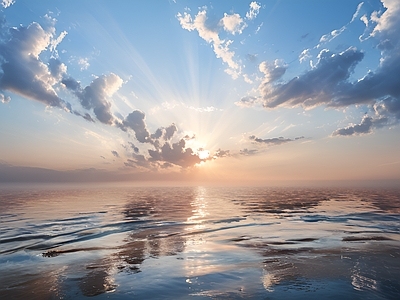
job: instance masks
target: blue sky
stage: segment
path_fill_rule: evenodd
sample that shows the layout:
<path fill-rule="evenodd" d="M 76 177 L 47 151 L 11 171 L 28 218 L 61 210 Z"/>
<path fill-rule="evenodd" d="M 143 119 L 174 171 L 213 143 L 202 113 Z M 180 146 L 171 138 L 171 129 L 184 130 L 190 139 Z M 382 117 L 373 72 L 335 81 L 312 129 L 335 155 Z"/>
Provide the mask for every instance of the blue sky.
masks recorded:
<path fill-rule="evenodd" d="M 43 181 L 98 180 L 190 180 L 196 182 L 239 182 L 270 183 L 308 180 L 400 180 L 400 144 L 398 123 L 400 118 L 400 53 L 399 49 L 400 3 L 394 0 L 346 1 L 142 1 L 41 1 L 3 0 L 1 8 L 0 83 L 0 174 L 3 181 L 39 180 Z"/>

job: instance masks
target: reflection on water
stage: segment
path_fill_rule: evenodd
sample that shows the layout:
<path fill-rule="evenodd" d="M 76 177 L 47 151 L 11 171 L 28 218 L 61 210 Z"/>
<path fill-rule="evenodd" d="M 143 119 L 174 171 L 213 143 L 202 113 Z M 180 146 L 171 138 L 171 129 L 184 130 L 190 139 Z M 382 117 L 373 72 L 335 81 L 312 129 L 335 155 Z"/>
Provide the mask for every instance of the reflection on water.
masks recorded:
<path fill-rule="evenodd" d="M 185 299 L 192 297 L 203 299 L 217 299 L 254 298 L 283 299 L 342 297 L 348 299 L 375 298 L 396 299 L 400 292 L 400 237 L 399 233 L 400 209 L 400 191 L 370 191 L 314 189 L 218 188 L 193 187 L 181 188 L 127 188 L 45 189 L 37 187 L 33 189 L 5 189 L 0 192 L 0 299 L 74 299 L 86 296 L 126 298 L 156 298 Z"/>

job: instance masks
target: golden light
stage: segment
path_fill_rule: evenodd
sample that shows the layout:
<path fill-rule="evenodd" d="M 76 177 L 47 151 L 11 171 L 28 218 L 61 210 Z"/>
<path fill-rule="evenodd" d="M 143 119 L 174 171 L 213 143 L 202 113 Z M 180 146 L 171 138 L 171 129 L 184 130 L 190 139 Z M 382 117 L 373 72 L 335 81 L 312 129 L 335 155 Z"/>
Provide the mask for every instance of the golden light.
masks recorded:
<path fill-rule="evenodd" d="M 208 158 L 209 158 L 210 154 L 211 153 L 207 150 L 200 150 L 199 152 L 198 150 L 198 155 L 200 159 L 204 160 Z"/>

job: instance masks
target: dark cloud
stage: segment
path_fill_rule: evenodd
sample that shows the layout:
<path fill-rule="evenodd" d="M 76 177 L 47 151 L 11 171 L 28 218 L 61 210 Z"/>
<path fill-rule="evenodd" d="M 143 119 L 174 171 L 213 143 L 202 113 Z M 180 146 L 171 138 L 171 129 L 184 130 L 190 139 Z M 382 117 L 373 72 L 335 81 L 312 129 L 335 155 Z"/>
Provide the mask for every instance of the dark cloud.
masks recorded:
<path fill-rule="evenodd" d="M 132 154 L 133 158 L 131 159 L 129 159 L 123 164 L 127 167 L 135 168 L 139 168 L 142 167 L 146 169 L 153 168 L 152 163 L 148 161 L 148 160 L 144 155 L 136 154 Z"/>
<path fill-rule="evenodd" d="M 114 150 L 110 152 L 114 155 L 112 156 L 114 156 L 118 158 L 120 158 L 120 157 L 117 151 Z"/>
<path fill-rule="evenodd" d="M 251 156 L 257 154 L 258 150 L 254 149 L 248 150 L 250 149 L 244 148 L 246 149 L 240 150 L 240 154 L 246 156 Z"/>
<path fill-rule="evenodd" d="M 371 117 L 367 116 L 364 116 L 360 124 L 355 124 L 350 125 L 347 127 L 339 129 L 332 133 L 332 136 L 346 136 L 359 135 L 371 133 L 371 132 L 373 128 L 379 128 L 383 126 L 387 125 L 388 119 L 386 118 L 379 118 L 375 119 Z"/>
<path fill-rule="evenodd" d="M 225 150 L 219 149 L 214 153 L 213 158 L 218 158 L 227 157 L 231 156 L 231 155 L 229 150 Z"/>
<path fill-rule="evenodd" d="M 89 113 L 83 113 L 83 114 L 77 111 L 72 111 L 72 113 L 76 115 L 81 117 L 90 122 L 93 122 L 94 124 L 95 121 Z"/>
<path fill-rule="evenodd" d="M 186 140 L 191 140 L 196 138 L 195 134 L 191 135 L 193 136 L 186 135 L 182 138 Z"/>
<path fill-rule="evenodd" d="M 163 128 L 158 128 L 155 133 L 151 135 L 151 138 L 154 139 L 159 139 L 163 134 Z"/>
<path fill-rule="evenodd" d="M 81 87 L 80 83 L 71 77 L 66 77 L 68 78 L 63 78 L 61 82 L 63 83 L 66 88 L 73 91 L 78 93 L 81 92 Z"/>
<path fill-rule="evenodd" d="M 66 79 L 62 81 L 65 86 L 74 92 L 79 99 L 83 107 L 88 110 L 92 109 L 97 119 L 101 122 L 109 125 L 113 124 L 114 118 L 111 112 L 111 104 L 107 99 L 118 90 L 123 83 L 121 78 L 113 73 L 109 73 L 111 74 L 101 76 L 93 80 L 89 86 L 87 86 L 83 89 L 80 88 L 80 84 L 78 82 L 71 78 Z"/>
<path fill-rule="evenodd" d="M 164 139 L 165 140 L 170 140 L 174 135 L 177 131 L 177 128 L 175 124 L 171 124 L 171 125 L 165 128 L 163 127 L 157 129 L 155 133 L 150 136 L 152 140 L 160 139 L 163 135 Z"/>
<path fill-rule="evenodd" d="M 293 141 L 292 139 L 286 139 L 282 137 L 266 139 L 257 138 L 257 137 L 253 135 L 249 137 L 249 139 L 255 141 L 253 142 L 260 143 L 270 145 L 278 145 Z"/>
<path fill-rule="evenodd" d="M 354 48 L 350 48 L 340 54 L 334 54 L 327 50 L 322 50 L 318 56 L 318 61 L 314 68 L 300 76 L 294 78 L 286 83 L 271 85 L 268 81 L 260 85 L 260 90 L 262 97 L 264 107 L 273 108 L 280 105 L 291 106 L 303 105 L 304 107 L 313 106 L 325 103 L 325 104 L 339 106 L 344 100 L 344 90 L 348 90 L 350 85 L 347 81 L 355 67 L 357 63 L 361 61 L 364 56 L 363 53 Z"/>
<path fill-rule="evenodd" d="M 166 128 L 165 129 L 164 139 L 166 140 L 170 140 L 177 131 L 177 128 L 175 124 L 172 124 Z"/>
<path fill-rule="evenodd" d="M 136 154 L 140 153 L 139 152 L 139 148 L 134 145 L 133 143 L 129 142 L 129 144 L 131 148 L 134 152 Z"/>
<path fill-rule="evenodd" d="M 174 143 L 173 142 L 171 146 L 167 141 L 163 146 L 158 149 L 154 150 L 149 149 L 148 151 L 151 158 L 149 159 L 152 161 L 161 161 L 171 163 L 185 168 L 187 167 L 194 166 L 202 161 L 196 153 L 190 148 L 185 148 L 185 141 L 186 140 L 182 139 L 178 142 Z"/>
<path fill-rule="evenodd" d="M 61 79 L 66 73 L 67 69 L 66 65 L 59 60 L 59 59 L 54 58 L 50 58 L 49 62 L 48 63 L 48 67 L 51 74 L 54 78 Z"/>
<path fill-rule="evenodd" d="M 361 124 L 355 125 L 351 125 L 347 127 L 340 129 L 337 130 L 331 135 L 336 136 L 340 136 L 338 135 L 345 136 L 350 136 L 356 134 L 363 134 L 370 133 L 372 126 L 373 122 L 371 117 L 365 116 L 362 120 Z"/>
<path fill-rule="evenodd" d="M 122 123 L 122 127 L 121 128 L 126 130 L 128 128 L 134 131 L 135 132 L 135 136 L 138 141 L 142 143 L 145 143 L 152 142 L 151 137 L 150 139 L 150 134 L 146 126 L 145 119 L 145 114 L 139 110 L 135 110 L 128 115 Z"/>

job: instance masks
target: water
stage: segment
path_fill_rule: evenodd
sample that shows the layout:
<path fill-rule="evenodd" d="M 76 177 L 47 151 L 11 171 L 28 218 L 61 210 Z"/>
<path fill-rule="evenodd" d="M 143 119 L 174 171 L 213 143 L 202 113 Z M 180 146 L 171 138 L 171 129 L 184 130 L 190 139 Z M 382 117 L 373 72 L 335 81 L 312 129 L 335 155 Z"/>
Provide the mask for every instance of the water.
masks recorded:
<path fill-rule="evenodd" d="M 0 299 L 79 299 L 91 296 L 96 299 L 338 299 L 400 299 L 400 190 L 297 189 L 184 187 L 180 188 L 95 187 L 30 187 L 26 188 L 1 188 L 0 196 Z"/>

